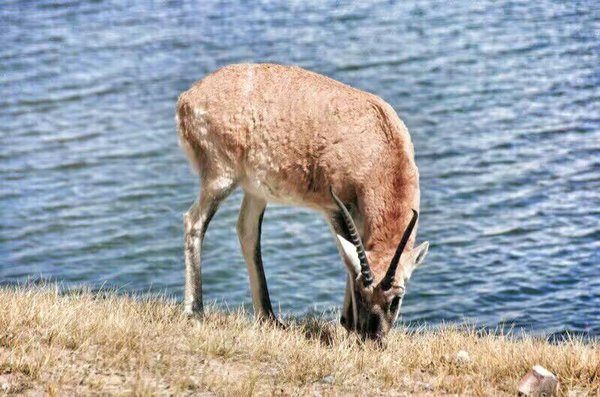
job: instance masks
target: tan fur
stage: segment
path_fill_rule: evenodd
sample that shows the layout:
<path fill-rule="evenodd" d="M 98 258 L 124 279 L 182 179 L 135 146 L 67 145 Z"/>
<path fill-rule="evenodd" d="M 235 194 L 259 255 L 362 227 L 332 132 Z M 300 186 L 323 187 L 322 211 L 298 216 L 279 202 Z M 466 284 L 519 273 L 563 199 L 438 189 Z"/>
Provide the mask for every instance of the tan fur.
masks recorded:
<path fill-rule="evenodd" d="M 344 202 L 355 204 L 354 216 L 367 250 L 376 283 L 381 279 L 411 216 L 411 208 L 419 211 L 419 175 L 414 160 L 413 146 L 407 129 L 391 107 L 379 97 L 298 67 L 269 64 L 241 64 L 227 66 L 207 76 L 181 95 L 177 104 L 177 113 L 180 141 L 191 163 L 205 180 L 231 179 L 249 193 L 269 201 L 311 207 L 329 215 L 337 209 L 328 191 L 330 184 Z M 414 232 L 404 252 L 413 248 Z"/>

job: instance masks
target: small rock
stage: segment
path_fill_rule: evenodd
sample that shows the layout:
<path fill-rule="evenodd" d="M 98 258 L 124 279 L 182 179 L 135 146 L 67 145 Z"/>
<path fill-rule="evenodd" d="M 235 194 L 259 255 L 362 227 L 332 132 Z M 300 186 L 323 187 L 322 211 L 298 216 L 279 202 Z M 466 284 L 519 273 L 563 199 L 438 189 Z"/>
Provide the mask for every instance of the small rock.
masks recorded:
<path fill-rule="evenodd" d="M 0 374 L 0 389 L 1 395 L 6 395 L 10 394 L 16 390 L 17 386 L 17 380 L 14 375 L 10 374 Z"/>
<path fill-rule="evenodd" d="M 456 355 L 456 362 L 463 365 L 468 364 L 471 362 L 471 358 L 468 352 L 463 350 L 460 350 Z"/>
<path fill-rule="evenodd" d="M 540 365 L 536 365 L 519 381 L 518 390 L 519 394 L 527 396 L 538 397 L 549 397 L 555 395 L 558 385 L 558 378 L 548 370 Z"/>
<path fill-rule="evenodd" d="M 335 380 L 334 376 L 330 375 L 324 377 L 320 379 L 319 379 L 318 383 L 325 384 L 333 384 Z"/>
<path fill-rule="evenodd" d="M 0 375 L 0 390 L 6 391 L 9 389 L 10 385 L 10 379 L 8 374 L 4 374 Z"/>
<path fill-rule="evenodd" d="M 425 382 L 417 380 L 412 382 L 414 385 L 424 389 L 425 390 L 430 391 L 434 390 L 434 388 L 432 384 L 428 382 Z"/>

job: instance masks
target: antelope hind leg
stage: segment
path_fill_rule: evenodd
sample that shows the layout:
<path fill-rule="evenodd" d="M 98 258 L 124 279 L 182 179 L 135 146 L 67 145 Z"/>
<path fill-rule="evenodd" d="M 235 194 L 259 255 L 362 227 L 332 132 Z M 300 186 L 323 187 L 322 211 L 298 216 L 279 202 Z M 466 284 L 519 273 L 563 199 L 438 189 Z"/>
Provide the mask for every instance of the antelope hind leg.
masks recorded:
<path fill-rule="evenodd" d="M 203 184 L 199 198 L 189 209 L 184 216 L 184 244 L 185 266 L 185 282 L 184 313 L 190 316 L 195 315 L 202 316 L 203 312 L 201 261 L 201 252 L 203 240 L 210 221 L 216 212 L 221 202 L 228 196 L 235 186 L 233 182 L 224 184 L 222 180 L 215 184 L 216 188 L 207 183 Z"/>

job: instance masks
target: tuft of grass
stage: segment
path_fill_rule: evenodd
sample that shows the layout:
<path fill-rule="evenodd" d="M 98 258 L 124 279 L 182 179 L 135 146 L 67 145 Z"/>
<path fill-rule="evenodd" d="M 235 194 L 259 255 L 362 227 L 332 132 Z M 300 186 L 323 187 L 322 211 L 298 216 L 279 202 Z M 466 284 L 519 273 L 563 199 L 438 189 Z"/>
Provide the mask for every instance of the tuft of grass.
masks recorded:
<path fill-rule="evenodd" d="M 541 338 L 500 335 L 479 332 L 473 328 L 447 326 L 433 330 L 423 328 L 413 332 L 402 328 L 391 331 L 383 350 L 370 342 L 362 343 L 337 325 L 319 318 L 291 322 L 286 330 L 250 321 L 248 313 L 239 311 L 222 312 L 210 307 L 202 320 L 185 318 L 178 304 L 164 298 L 141 298 L 113 293 L 94 294 L 84 290 L 72 295 L 62 295 L 57 287 L 0 288 L 0 392 L 9 394 L 88 395 L 109 394 L 145 396 L 154 395 L 195 395 L 206 392 L 219 395 L 249 396 L 253 395 L 356 394 L 362 395 L 425 394 L 514 395 L 518 381 L 534 364 L 541 364 L 559 376 L 561 396 L 573 392 L 590 395 L 600 395 L 600 347 L 597 342 L 573 337 L 557 344 L 551 344 Z M 469 361 L 456 359 L 460 350 L 468 351 Z"/>

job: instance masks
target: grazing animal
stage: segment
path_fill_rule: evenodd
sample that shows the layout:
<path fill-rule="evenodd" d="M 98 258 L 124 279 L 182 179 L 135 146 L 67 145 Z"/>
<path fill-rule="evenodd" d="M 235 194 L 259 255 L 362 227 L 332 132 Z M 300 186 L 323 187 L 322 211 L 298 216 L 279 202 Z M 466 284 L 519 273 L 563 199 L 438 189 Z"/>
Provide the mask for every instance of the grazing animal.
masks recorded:
<path fill-rule="evenodd" d="M 311 208 L 323 214 L 336 238 L 336 244 L 348 272 L 341 322 L 346 329 L 357 331 L 362 337 L 381 340 L 394 325 L 405 291 L 405 283 L 429 250 L 427 241 L 414 249 L 415 232 L 420 197 L 418 170 L 414 160 L 414 150 L 409 133 L 390 105 L 376 96 L 298 67 L 269 64 L 239 64 L 225 67 L 207 76 L 179 96 L 176 113 L 180 144 L 191 164 L 199 174 L 201 189 L 198 198 L 184 216 L 185 266 L 186 270 L 185 313 L 202 314 L 201 246 L 209 223 L 222 201 L 239 185 L 245 191 L 237 225 L 237 232 L 249 274 L 253 304 L 257 318 L 277 321 L 270 300 L 261 256 L 260 233 L 267 201 Z"/>

